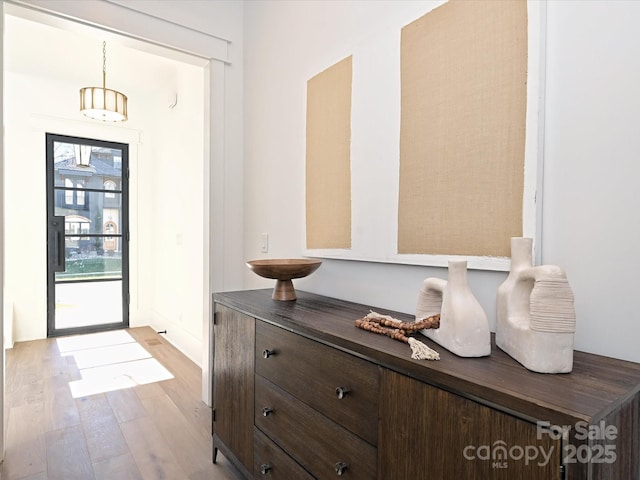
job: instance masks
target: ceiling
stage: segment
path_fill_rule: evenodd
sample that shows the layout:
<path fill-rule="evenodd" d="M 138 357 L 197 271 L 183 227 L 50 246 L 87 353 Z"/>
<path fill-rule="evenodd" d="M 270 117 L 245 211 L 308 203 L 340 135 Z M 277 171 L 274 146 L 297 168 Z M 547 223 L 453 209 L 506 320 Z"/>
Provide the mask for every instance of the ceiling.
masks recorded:
<path fill-rule="evenodd" d="M 148 82 L 159 83 L 172 82 L 180 68 L 201 64 L 202 60 L 143 42 L 70 21 L 32 11 L 12 5 L 5 16 L 4 33 L 4 67 L 6 71 L 50 78 L 56 80 L 76 82 L 78 87 L 102 85 L 102 59 L 103 41 L 107 42 L 106 55 L 107 87 L 122 91 L 141 86 Z"/>

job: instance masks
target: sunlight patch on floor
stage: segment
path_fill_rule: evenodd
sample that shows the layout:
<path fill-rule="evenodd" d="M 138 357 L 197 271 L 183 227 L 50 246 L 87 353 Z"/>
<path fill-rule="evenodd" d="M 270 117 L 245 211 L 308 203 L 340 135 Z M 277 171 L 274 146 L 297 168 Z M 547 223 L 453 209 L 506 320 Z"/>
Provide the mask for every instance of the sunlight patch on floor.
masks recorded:
<path fill-rule="evenodd" d="M 69 386 L 73 397 L 75 398 L 127 388 L 174 378 L 172 374 L 154 358 L 114 364 L 91 368 L 81 370 L 82 380 L 69 382 Z"/>
<path fill-rule="evenodd" d="M 76 365 L 80 370 L 95 367 L 138 360 L 148 358 L 152 358 L 151 354 L 144 349 L 140 344 L 134 342 L 124 344 L 86 349 L 73 352 L 69 352 L 61 353 L 61 356 L 73 356 L 75 360 Z"/>
<path fill-rule="evenodd" d="M 60 353 L 71 352 L 104 346 L 110 346 L 118 344 L 131 343 L 135 343 L 135 339 L 130 334 L 124 330 L 113 330 L 104 332 L 89 334 L 77 335 L 57 338 L 56 342 L 58 346 Z"/>
<path fill-rule="evenodd" d="M 58 347 L 62 356 L 72 357 L 83 379 L 69 382 L 69 387 L 74 398 L 86 396 L 170 379 L 174 376 L 154 358 L 124 330 L 72 336 L 57 339 Z"/>

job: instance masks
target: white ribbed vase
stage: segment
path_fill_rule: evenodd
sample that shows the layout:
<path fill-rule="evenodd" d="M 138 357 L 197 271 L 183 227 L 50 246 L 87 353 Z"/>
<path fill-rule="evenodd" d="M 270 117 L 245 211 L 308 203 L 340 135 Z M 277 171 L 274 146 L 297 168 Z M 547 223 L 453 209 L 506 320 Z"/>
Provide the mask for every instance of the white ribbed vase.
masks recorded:
<path fill-rule="evenodd" d="M 511 242 L 511 268 L 508 277 L 498 289 L 496 300 L 496 345 L 530 370 L 542 373 L 566 373 L 572 371 L 575 324 L 574 296 L 563 270 L 554 265 L 532 266 L 532 239 L 523 237 L 512 237 Z"/>

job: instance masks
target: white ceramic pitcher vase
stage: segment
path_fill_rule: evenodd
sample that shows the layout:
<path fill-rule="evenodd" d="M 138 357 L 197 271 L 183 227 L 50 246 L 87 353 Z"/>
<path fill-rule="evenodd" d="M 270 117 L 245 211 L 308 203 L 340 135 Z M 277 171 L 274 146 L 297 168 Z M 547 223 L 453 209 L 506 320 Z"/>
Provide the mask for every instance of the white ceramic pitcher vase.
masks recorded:
<path fill-rule="evenodd" d="M 448 261 L 448 280 L 436 278 L 426 278 L 419 293 L 416 312 L 416 321 L 440 312 L 440 325 L 438 329 L 425 329 L 420 332 L 456 355 L 464 357 L 474 357 L 489 356 L 491 349 L 489 323 L 485 312 L 468 285 L 467 276 L 467 261 Z"/>

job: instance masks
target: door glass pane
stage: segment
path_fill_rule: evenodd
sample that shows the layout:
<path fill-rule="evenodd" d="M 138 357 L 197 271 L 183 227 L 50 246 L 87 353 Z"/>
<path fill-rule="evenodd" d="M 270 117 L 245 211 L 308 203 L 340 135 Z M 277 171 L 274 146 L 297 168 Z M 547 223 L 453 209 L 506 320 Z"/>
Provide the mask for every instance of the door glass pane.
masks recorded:
<path fill-rule="evenodd" d="M 74 186 L 76 182 L 82 180 L 84 183 L 82 188 L 95 189 L 99 190 L 106 189 L 104 183 L 111 180 L 116 191 L 121 190 L 122 166 L 122 149 L 82 145 L 76 145 L 68 143 L 54 142 L 53 182 L 55 187 Z M 83 166 L 83 162 L 89 164 Z"/>
<path fill-rule="evenodd" d="M 82 233 L 93 234 L 113 233 L 118 235 L 122 230 L 122 194 L 110 192 L 88 192 L 54 189 L 55 200 L 54 215 L 59 216 L 65 216 L 65 233 L 70 234 L 78 234 Z M 112 228 L 108 233 L 106 228 Z"/>
<path fill-rule="evenodd" d="M 122 281 L 111 281 L 109 282 L 84 282 L 56 283 L 55 288 L 55 325 L 57 329 L 71 328 L 122 322 Z"/>
<path fill-rule="evenodd" d="M 107 280 L 122 279 L 122 254 L 119 248 L 122 241 L 121 237 L 83 237 L 67 236 L 65 243 L 65 272 L 55 272 L 55 281 Z"/>

